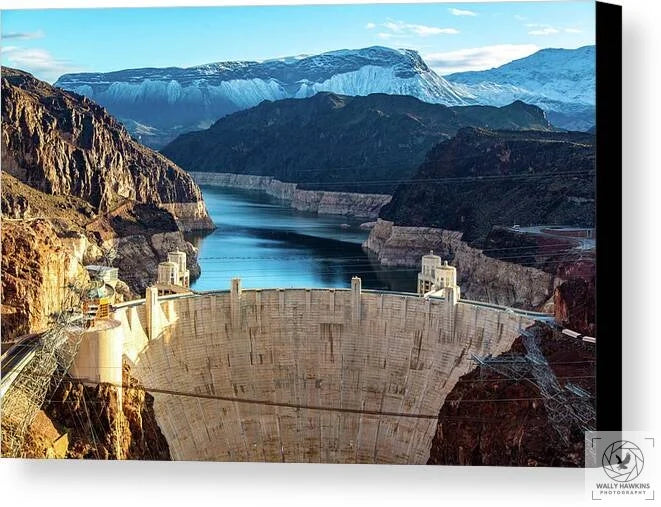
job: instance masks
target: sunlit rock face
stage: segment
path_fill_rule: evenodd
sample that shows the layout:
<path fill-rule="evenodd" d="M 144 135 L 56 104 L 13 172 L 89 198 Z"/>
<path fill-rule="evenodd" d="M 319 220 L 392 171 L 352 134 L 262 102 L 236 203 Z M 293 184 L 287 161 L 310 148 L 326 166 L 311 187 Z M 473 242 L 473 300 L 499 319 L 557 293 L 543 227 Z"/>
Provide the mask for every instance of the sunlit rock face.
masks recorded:
<path fill-rule="evenodd" d="M 128 200 L 165 206 L 174 216 L 182 229 L 210 229 L 212 225 L 203 203 L 201 192 L 190 176 L 168 159 L 136 142 L 122 126 L 100 106 L 84 97 L 55 88 L 25 72 L 4 67 L 2 77 L 2 169 L 30 186 L 47 194 L 77 196 L 101 211 L 108 211 Z"/>

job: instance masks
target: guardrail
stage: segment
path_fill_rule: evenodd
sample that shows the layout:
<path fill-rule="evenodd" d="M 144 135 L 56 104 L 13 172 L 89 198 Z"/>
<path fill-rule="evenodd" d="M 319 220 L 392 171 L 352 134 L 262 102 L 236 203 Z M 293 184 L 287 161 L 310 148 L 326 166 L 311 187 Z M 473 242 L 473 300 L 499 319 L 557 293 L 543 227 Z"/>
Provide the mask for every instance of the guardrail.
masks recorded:
<path fill-rule="evenodd" d="M 552 319 L 552 315 L 547 313 L 520 309 L 480 301 L 465 299 L 459 299 L 457 304 L 466 304 L 506 311 L 535 318 Z M 195 291 L 191 291 L 187 293 L 159 296 L 159 301 L 165 301 L 191 297 L 227 294 L 231 292 L 230 289 L 217 289 L 219 290 Z M 351 288 L 312 288 L 306 287 L 284 288 L 256 288 L 242 289 L 242 292 L 270 291 L 289 290 L 304 290 L 346 292 L 350 292 Z M 362 289 L 360 292 L 376 294 L 395 295 L 418 298 L 423 297 L 417 293 L 401 291 L 388 291 L 373 289 Z M 139 305 L 145 303 L 145 298 L 127 301 L 112 306 L 116 309 L 126 308 Z M 431 299 L 442 300 L 446 299 L 441 296 L 429 295 L 424 297 Z"/>

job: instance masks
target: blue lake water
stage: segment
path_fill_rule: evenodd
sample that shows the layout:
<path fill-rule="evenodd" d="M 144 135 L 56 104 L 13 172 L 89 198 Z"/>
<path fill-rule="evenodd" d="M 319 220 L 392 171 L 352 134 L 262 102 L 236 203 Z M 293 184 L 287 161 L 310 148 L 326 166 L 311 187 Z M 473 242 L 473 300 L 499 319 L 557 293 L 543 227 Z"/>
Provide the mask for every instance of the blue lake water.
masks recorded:
<path fill-rule="evenodd" d="M 368 232 L 359 228 L 361 221 L 334 215 L 319 215 L 293 210 L 280 201 L 259 192 L 201 186 L 207 208 L 218 229 L 207 235 L 192 234 L 187 237 L 199 250 L 200 276 L 191 286 L 196 290 L 228 289 L 232 277 L 240 277 L 244 288 L 261 288 L 319 287 L 348 288 L 352 275 L 361 276 L 363 288 L 402 291 L 416 291 L 416 270 L 382 266 L 362 249 L 361 244 L 368 236 Z"/>

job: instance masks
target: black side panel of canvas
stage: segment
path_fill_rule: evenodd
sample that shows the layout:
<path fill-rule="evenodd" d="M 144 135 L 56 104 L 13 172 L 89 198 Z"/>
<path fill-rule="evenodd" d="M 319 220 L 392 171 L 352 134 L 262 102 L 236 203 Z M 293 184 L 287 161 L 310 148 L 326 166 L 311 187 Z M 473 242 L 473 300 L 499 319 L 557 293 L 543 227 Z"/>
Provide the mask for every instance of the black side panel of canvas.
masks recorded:
<path fill-rule="evenodd" d="M 596 326 L 597 330 L 596 367 L 597 398 L 596 405 L 598 430 L 622 431 L 622 307 L 621 303 L 622 243 L 622 184 L 622 7 L 596 2 L 596 98 L 597 140 L 597 214 L 596 218 L 597 238 L 597 271 Z"/>

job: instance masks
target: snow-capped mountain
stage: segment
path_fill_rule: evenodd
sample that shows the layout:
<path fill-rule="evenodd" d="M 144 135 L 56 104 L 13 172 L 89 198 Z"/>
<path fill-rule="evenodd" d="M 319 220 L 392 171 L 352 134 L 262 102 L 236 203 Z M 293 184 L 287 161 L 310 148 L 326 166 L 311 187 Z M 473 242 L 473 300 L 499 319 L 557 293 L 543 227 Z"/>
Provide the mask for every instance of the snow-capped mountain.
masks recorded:
<path fill-rule="evenodd" d="M 465 99 L 473 99 L 479 104 L 500 105 L 510 104 L 514 99 L 537 105 L 546 111 L 551 122 L 556 126 L 572 130 L 586 130 L 595 125 L 595 46 L 585 46 L 577 49 L 543 49 L 529 56 L 490 70 L 457 73 L 444 76 Z"/>
<path fill-rule="evenodd" d="M 414 96 L 426 102 L 450 105 L 460 105 L 476 103 L 471 96 L 466 96 L 428 67 L 417 52 L 405 49 L 399 50 L 383 47 L 372 47 L 358 50 L 338 50 L 311 56 L 293 57 L 256 62 L 222 62 L 186 68 L 149 68 L 125 70 L 107 73 L 88 73 L 66 74 L 57 79 L 56 86 L 84 95 L 101 104 L 124 123 L 130 132 L 147 144 L 158 148 L 181 133 L 207 127 L 221 117 L 236 111 L 252 107 L 265 100 L 272 101 L 287 98 L 305 98 L 322 91 L 354 96 L 378 93 Z"/>

